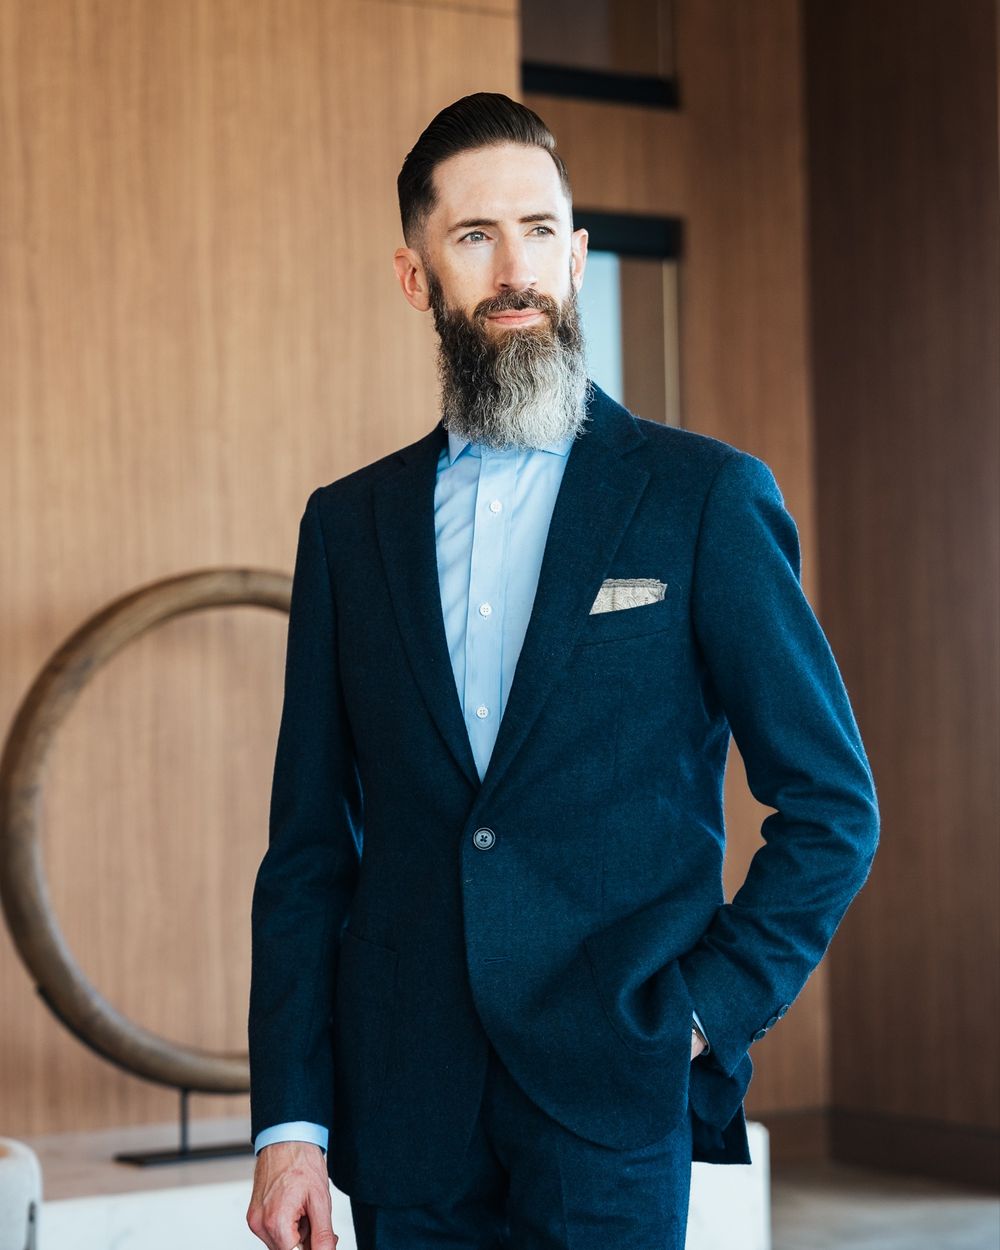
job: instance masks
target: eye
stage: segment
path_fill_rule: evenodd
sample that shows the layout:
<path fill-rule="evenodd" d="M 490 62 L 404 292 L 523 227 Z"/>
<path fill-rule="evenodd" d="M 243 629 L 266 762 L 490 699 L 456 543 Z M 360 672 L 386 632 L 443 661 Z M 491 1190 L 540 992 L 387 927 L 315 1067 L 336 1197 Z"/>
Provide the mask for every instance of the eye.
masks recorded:
<path fill-rule="evenodd" d="M 474 240 L 474 236 L 478 236 L 482 238 L 486 237 L 485 232 L 481 230 L 473 230 L 462 236 L 459 241 L 461 243 Z M 544 225 L 538 224 L 533 228 L 533 232 L 539 230 L 548 235 L 554 235 L 555 231 L 549 227 Z"/>

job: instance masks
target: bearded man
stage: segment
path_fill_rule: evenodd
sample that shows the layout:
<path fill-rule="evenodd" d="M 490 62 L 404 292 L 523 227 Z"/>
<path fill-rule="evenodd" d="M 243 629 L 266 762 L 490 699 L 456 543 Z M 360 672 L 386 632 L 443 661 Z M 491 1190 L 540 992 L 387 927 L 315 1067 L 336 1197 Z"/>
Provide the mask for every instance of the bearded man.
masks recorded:
<path fill-rule="evenodd" d="M 290 612 L 284 699 L 273 778 L 269 844 L 254 887 L 249 1031 L 256 1172 L 247 1223 L 271 1250 L 334 1246 L 328 1176 L 349 1196 L 358 1250 L 683 1248 L 692 1160 L 749 1162 L 743 1099 L 752 1072 L 748 1049 L 780 1020 L 818 962 L 870 866 L 879 834 L 875 787 L 847 695 L 826 639 L 801 589 L 797 531 L 767 464 L 721 441 L 638 418 L 588 380 L 577 303 L 586 263 L 587 231 L 573 228 L 570 180 L 550 132 L 534 112 L 502 95 L 479 92 L 438 113 L 407 157 L 397 181 L 405 245 L 394 254 L 402 294 L 417 311 L 432 313 L 439 338 L 440 422 L 414 444 L 312 492 L 301 519 Z M 729 904 L 722 895 L 723 775 L 731 733 L 738 743 L 753 794 L 774 809 L 743 886 Z"/>

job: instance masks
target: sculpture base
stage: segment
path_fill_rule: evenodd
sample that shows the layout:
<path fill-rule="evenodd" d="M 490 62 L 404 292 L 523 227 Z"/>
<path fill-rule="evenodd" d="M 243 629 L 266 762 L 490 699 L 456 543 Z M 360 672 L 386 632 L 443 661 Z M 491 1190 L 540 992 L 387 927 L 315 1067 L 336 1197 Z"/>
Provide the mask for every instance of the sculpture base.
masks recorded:
<path fill-rule="evenodd" d="M 184 1148 L 116 1153 L 113 1157 L 115 1162 L 144 1167 L 246 1156 L 254 1155 L 253 1145 L 247 1142 L 233 1142 L 229 1143 L 210 1144 Z"/>

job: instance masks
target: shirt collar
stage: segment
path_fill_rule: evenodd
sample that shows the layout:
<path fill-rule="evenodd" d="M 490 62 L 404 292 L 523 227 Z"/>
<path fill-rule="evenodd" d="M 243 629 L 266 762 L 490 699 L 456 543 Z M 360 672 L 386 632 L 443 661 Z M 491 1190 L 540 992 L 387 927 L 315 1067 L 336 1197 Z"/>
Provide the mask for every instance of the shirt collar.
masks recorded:
<path fill-rule="evenodd" d="M 449 464 L 453 464 L 467 447 L 470 455 L 480 458 L 484 449 L 481 444 L 475 443 L 448 430 L 448 442 Z M 563 439 L 532 450 L 547 452 L 565 457 L 569 452 L 575 437 L 570 435 Z M 485 448 L 487 456 L 491 451 Z"/>

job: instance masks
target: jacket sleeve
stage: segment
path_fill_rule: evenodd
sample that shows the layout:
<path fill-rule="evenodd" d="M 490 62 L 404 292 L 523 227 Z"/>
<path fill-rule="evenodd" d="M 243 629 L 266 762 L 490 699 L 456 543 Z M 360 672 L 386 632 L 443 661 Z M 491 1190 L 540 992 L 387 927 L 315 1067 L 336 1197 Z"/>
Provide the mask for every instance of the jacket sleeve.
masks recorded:
<path fill-rule="evenodd" d="M 315 491 L 307 503 L 300 525 L 288 624 L 283 703 L 276 749 L 269 817 L 269 844 L 256 876 L 251 913 L 251 977 L 248 1024 L 251 1089 L 251 1136 L 282 1122 L 307 1121 L 326 1126 L 332 1122 L 333 1076 L 331 1017 L 336 955 L 341 930 L 357 881 L 362 835 L 362 794 L 337 666 L 337 622 L 326 551 Z"/>
<path fill-rule="evenodd" d="M 751 1045 L 783 1016 L 823 954 L 852 899 L 867 877 L 879 838 L 879 816 L 874 782 L 844 684 L 827 640 L 801 588 L 798 534 L 770 468 L 763 461 L 738 450 L 723 460 L 706 499 L 698 539 L 692 589 L 693 624 L 710 680 L 742 756 L 750 789 L 759 802 L 776 809 L 763 820 L 761 845 L 733 902 L 720 906 L 699 941 L 680 958 L 680 969 L 712 1045 L 712 1061 L 730 1076 Z"/>

